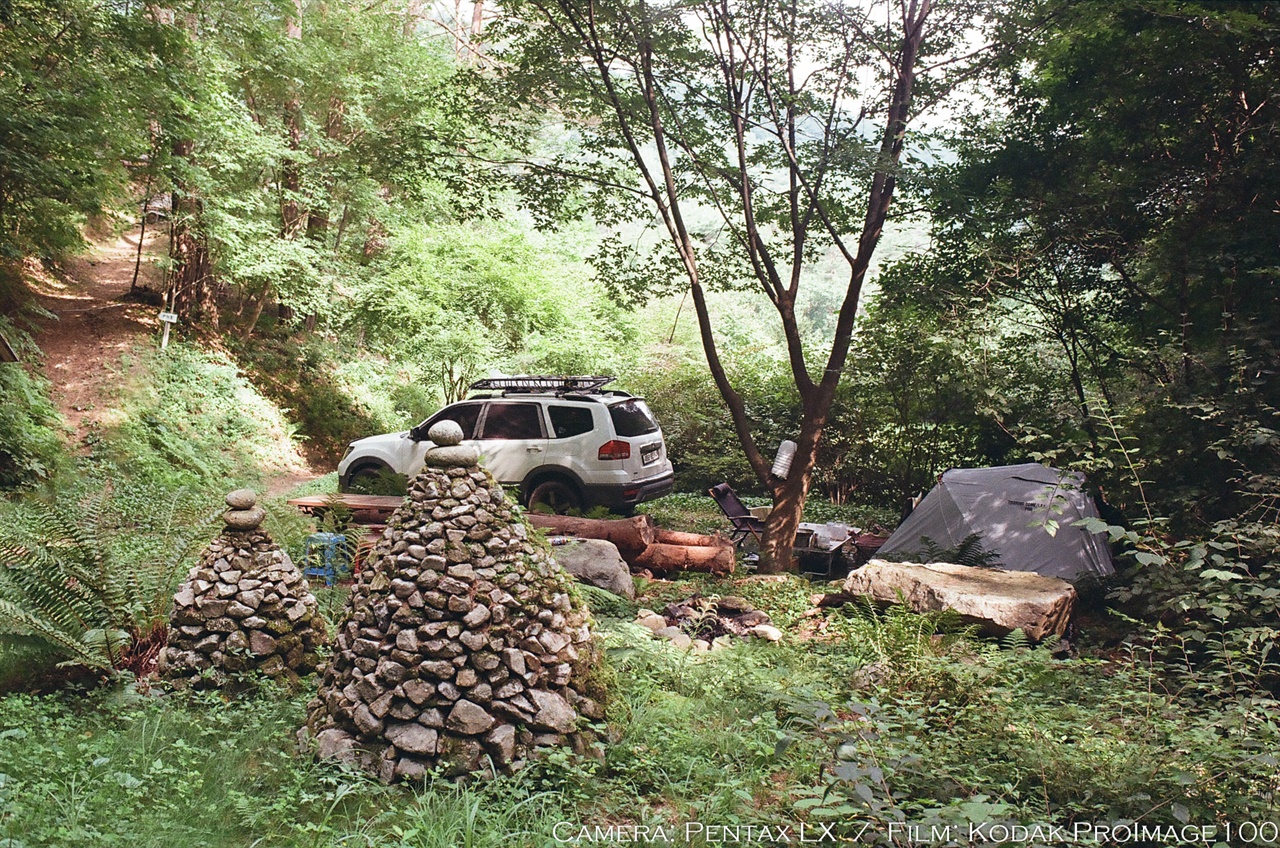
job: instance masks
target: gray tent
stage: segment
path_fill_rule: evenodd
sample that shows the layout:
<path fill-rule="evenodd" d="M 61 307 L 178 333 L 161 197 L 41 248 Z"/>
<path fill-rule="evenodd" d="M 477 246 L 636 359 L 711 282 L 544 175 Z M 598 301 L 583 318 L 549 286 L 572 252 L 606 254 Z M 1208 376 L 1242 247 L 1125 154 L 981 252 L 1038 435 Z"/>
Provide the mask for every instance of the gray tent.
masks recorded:
<path fill-rule="evenodd" d="M 927 546 L 922 537 L 928 537 L 938 548 L 956 547 L 970 534 L 978 534 L 984 549 L 998 553 L 1001 567 L 1011 570 L 1030 571 L 1075 582 L 1085 574 L 1108 575 L 1114 572 L 1105 537 L 1073 525 L 1082 518 L 1099 516 L 1092 498 L 1083 491 L 1084 477 L 1080 473 L 1066 472 L 1033 463 L 1007 467 L 949 470 L 879 550 L 880 558 L 910 560 Z M 1049 533 L 1049 522 L 1057 522 L 1056 533 Z"/>

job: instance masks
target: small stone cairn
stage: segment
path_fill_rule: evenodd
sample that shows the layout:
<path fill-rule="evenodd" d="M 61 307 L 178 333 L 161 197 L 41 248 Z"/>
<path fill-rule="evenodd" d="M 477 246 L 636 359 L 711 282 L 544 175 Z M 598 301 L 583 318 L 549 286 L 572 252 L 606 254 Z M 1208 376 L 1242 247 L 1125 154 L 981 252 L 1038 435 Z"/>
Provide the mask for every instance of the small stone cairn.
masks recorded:
<path fill-rule="evenodd" d="M 386 782 L 423 779 L 435 767 L 454 777 L 486 769 L 513 770 L 537 747 L 568 745 L 582 754 L 597 741 L 581 720 L 603 720 L 600 702 L 587 694 L 587 670 L 600 662 L 586 610 L 570 598 L 572 579 L 531 539 L 528 525 L 514 512 L 495 479 L 478 465 L 478 449 L 461 444 L 462 429 L 448 421 L 435 424 L 428 435 L 435 445 L 362 570 L 335 638 L 335 652 L 299 737 L 314 736 L 318 755 L 358 762 Z"/>
<path fill-rule="evenodd" d="M 174 597 L 167 645 L 160 655 L 158 669 L 162 677 L 203 687 L 224 685 L 232 675 L 256 672 L 296 685 L 300 677 L 317 669 L 317 649 L 327 642 L 326 627 L 308 583 L 288 557 L 260 526 L 265 514 L 252 490 L 242 489 L 227 494 L 224 531 L 211 542 Z"/>

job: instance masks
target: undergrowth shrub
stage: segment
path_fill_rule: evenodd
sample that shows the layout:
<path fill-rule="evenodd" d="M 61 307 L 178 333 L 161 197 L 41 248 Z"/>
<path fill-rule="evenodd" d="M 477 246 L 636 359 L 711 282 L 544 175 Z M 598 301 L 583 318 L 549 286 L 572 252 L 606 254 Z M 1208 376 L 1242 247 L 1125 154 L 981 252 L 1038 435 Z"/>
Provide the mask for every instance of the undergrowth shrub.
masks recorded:
<path fill-rule="evenodd" d="M 1109 596 L 1126 613 L 1135 629 L 1131 642 L 1160 658 L 1168 677 L 1165 685 L 1174 689 L 1191 688 L 1208 700 L 1230 700 L 1262 694 L 1280 698 L 1280 528 L 1272 521 L 1219 521 L 1201 540 L 1172 541 L 1164 534 L 1096 524 L 1128 547 L 1120 583 Z"/>
<path fill-rule="evenodd" d="M 261 392 L 290 413 L 293 421 L 306 441 L 306 451 L 317 462 L 336 463 L 350 441 L 373 434 L 407 427 L 406 419 L 419 415 L 412 423 L 420 421 L 431 406 L 424 407 L 412 391 L 400 390 L 405 379 L 402 375 L 385 375 L 378 367 L 316 339 L 298 339 L 268 335 L 254 337 L 251 342 L 237 343 L 233 349 L 237 360 Z M 353 367 L 370 382 L 352 381 L 346 375 Z M 400 409 L 393 396 L 407 402 L 411 409 Z"/>
<path fill-rule="evenodd" d="M 764 647 L 743 645 L 706 655 L 694 655 L 653 639 L 639 625 L 617 623 L 605 630 L 610 664 L 616 669 L 616 698 L 610 702 L 610 723 L 620 733 L 606 748 L 605 769 L 601 776 L 621 798 L 633 799 L 629 806 L 617 810 L 626 820 L 648 822 L 671 817 L 658 815 L 656 807 L 674 811 L 676 820 L 705 821 L 762 821 L 778 814 L 771 804 L 754 802 L 772 786 L 772 776 L 779 768 L 804 763 L 803 747 L 789 753 L 784 760 L 778 760 L 779 719 L 769 705 L 771 691 L 786 684 L 788 659 L 794 656 Z"/>
<path fill-rule="evenodd" d="M 841 634 L 848 643 L 857 646 L 867 663 L 856 673 L 856 682 L 863 688 L 877 688 L 898 693 L 911 693 L 926 703 L 940 702 L 961 703 L 967 700 L 972 676 L 965 664 L 952 661 L 957 657 L 971 657 L 974 649 L 970 640 L 975 631 L 961 626 L 959 616 L 951 610 L 917 613 L 901 602 L 881 608 L 867 595 L 831 615 L 831 631 Z"/>
<path fill-rule="evenodd" d="M 146 379 L 132 381 L 122 396 L 120 421 L 95 438 L 87 472 L 109 478 L 151 483 L 167 491 L 253 484 L 266 472 L 297 467 L 301 465 L 294 441 L 295 427 L 223 357 L 177 343 L 163 352 L 147 351 L 139 354 Z"/>
<path fill-rule="evenodd" d="M 20 363 L 0 362 L 0 445 L 0 490 L 27 488 L 46 480 L 66 461 L 60 430 L 63 422 L 49 396 L 49 382 L 33 375 Z M 24 356 L 34 355 L 37 350 L 26 334 L 19 331 L 0 315 L 0 333 Z"/>
<path fill-rule="evenodd" d="M 1135 820 L 1153 824 L 1217 823 L 1274 817 L 1279 773 L 1273 752 L 1280 732 L 1272 703 L 1211 710 L 1159 691 L 1159 672 L 1136 657 L 1123 664 L 1054 661 L 1046 649 L 989 647 L 965 664 L 969 683 L 963 700 L 935 699 L 916 691 L 898 691 L 887 684 L 841 705 L 814 704 L 800 724 L 827 744 L 828 758 L 823 780 L 799 793 L 798 807 L 819 820 L 845 822 L 876 844 L 894 844 L 890 824 L 908 822 L 928 827 L 1017 824 L 1043 827 Z M 1056 845 L 1051 839 L 1030 844 Z"/>

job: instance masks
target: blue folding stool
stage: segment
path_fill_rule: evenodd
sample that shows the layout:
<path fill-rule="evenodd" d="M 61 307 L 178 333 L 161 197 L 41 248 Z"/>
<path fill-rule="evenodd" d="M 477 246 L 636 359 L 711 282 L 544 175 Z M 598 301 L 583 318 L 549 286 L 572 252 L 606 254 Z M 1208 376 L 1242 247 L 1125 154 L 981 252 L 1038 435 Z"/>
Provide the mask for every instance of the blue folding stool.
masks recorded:
<path fill-rule="evenodd" d="M 306 577 L 324 577 L 326 586 L 332 586 L 340 576 L 345 576 L 350 573 L 350 564 L 346 538 L 343 534 L 329 533 L 312 533 L 305 539 L 303 555 L 304 573 Z"/>

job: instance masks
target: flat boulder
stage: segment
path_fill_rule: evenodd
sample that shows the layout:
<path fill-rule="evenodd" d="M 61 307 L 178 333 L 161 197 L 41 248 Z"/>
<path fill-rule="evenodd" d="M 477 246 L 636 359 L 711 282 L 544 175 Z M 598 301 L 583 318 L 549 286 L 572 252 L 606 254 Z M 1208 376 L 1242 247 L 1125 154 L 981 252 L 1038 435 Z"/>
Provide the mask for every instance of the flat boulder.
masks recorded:
<path fill-rule="evenodd" d="M 973 567 L 947 563 L 897 563 L 876 559 L 849 575 L 842 587 L 845 594 L 870 597 L 879 602 L 897 603 L 900 595 L 909 607 L 918 612 L 953 610 L 966 622 L 976 624 L 986 633 L 1002 636 L 1020 628 L 1032 641 L 1039 641 L 1050 635 L 1060 636 L 1065 633 L 1077 599 L 1076 590 L 1066 581 L 1029 572 Z"/>
<path fill-rule="evenodd" d="M 598 587 L 630 600 L 634 600 L 635 591 L 629 567 L 622 557 L 616 545 L 609 541 L 593 539 L 574 539 L 565 544 L 552 546 L 552 557 L 564 570 L 582 582 Z"/>

